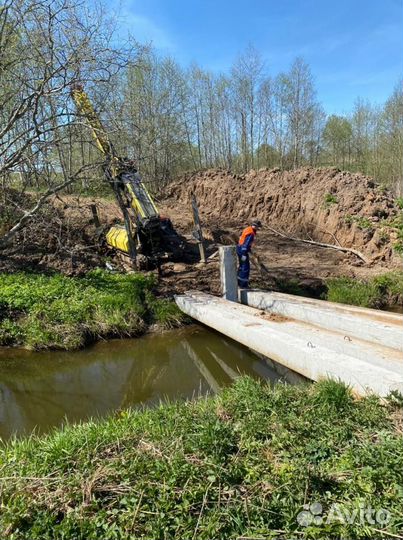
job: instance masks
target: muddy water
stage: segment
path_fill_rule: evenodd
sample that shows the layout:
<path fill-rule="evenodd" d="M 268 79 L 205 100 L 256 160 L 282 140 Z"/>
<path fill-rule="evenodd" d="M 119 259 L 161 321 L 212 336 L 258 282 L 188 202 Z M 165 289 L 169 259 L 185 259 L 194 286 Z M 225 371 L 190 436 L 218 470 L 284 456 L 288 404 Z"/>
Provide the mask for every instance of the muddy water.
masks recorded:
<path fill-rule="evenodd" d="M 73 422 L 106 415 L 121 408 L 140 405 L 151 406 L 166 398 L 170 400 L 188 398 L 213 392 L 228 384 L 241 373 L 264 379 L 276 380 L 279 376 L 267 366 L 266 362 L 235 342 L 205 328 L 194 326 L 158 335 L 150 335 L 134 340 L 118 340 L 100 343 L 81 351 L 71 352 L 31 352 L 20 350 L 0 349 L 0 438 L 7 439 L 14 434 L 19 435 L 29 434 L 33 431 L 44 432 L 67 421 Z"/>

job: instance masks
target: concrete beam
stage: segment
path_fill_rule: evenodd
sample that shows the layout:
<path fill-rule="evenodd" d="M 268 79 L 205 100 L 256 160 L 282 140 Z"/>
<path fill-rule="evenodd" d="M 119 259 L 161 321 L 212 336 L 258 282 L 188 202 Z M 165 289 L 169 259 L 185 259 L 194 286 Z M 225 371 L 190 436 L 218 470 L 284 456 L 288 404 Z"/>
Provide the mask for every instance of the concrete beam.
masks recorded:
<path fill-rule="evenodd" d="M 279 315 L 291 318 L 334 331 L 344 333 L 346 337 L 352 339 L 356 338 L 368 341 L 403 351 L 403 315 L 376 310 L 295 296 L 281 293 L 253 290 L 241 290 L 240 294 L 242 303 L 252 307 L 264 310 Z"/>
<path fill-rule="evenodd" d="M 227 300 L 235 302 L 238 302 L 237 264 L 237 258 L 235 246 L 223 246 L 219 248 L 220 274 L 221 289 L 223 297 Z"/>
<path fill-rule="evenodd" d="M 385 396 L 392 390 L 403 392 L 403 356 L 393 349 L 363 341 L 356 340 L 352 343 L 339 334 L 325 329 L 320 329 L 304 322 L 283 319 L 277 320 L 270 320 L 255 309 L 230 302 L 202 293 L 194 292 L 176 297 L 177 305 L 188 315 L 265 356 L 312 380 L 328 377 L 339 379 L 350 385 L 356 393 L 363 394 L 369 391 Z M 363 348 L 366 353 L 357 358 L 356 353 L 358 348 Z"/>

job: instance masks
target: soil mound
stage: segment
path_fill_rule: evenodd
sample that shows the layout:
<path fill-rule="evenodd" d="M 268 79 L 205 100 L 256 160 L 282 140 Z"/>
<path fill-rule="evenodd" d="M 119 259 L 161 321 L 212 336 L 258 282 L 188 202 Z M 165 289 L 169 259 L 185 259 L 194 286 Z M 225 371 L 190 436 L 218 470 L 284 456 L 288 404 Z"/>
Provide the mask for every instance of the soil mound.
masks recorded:
<path fill-rule="evenodd" d="M 189 204 L 190 194 L 195 192 L 203 219 L 208 224 L 212 222 L 242 227 L 252 218 L 259 218 L 264 224 L 296 236 L 357 249 L 374 259 L 388 261 L 394 256 L 393 244 L 398 235 L 392 224 L 400 212 L 391 192 L 382 188 L 370 177 L 333 168 L 315 168 L 307 167 L 292 171 L 282 171 L 278 169 L 262 169 L 239 175 L 220 169 L 213 169 L 187 174 L 169 186 L 165 194 L 169 205 Z"/>

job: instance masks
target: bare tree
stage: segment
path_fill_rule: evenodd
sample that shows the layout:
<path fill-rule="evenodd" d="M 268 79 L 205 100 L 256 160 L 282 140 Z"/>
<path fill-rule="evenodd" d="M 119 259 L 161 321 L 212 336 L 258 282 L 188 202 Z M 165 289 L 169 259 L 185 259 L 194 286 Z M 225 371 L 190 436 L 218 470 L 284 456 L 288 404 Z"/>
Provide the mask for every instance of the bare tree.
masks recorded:
<path fill-rule="evenodd" d="M 45 188 L 45 194 L 41 194 L 33 207 L 24 211 L 20 226 L 33 217 L 47 197 L 71 185 L 79 177 L 82 164 L 76 163 L 73 152 L 72 131 L 77 121 L 69 95 L 71 86 L 78 80 L 92 84 L 108 84 L 127 62 L 126 52 L 111 47 L 112 32 L 101 14 L 97 18 L 80 3 L 73 0 L 7 0 L 0 10 L 0 175 L 3 198 L 7 198 L 8 187 L 23 191 L 28 187 Z M 10 240 L 14 234 L 3 237 Z"/>

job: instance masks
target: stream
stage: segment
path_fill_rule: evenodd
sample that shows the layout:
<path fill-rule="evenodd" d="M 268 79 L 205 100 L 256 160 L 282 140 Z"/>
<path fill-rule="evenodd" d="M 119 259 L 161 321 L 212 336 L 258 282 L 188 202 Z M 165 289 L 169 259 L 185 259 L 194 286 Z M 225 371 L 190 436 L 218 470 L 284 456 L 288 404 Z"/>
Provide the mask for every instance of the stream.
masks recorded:
<path fill-rule="evenodd" d="M 194 325 L 160 334 L 150 334 L 137 339 L 116 340 L 101 342 L 82 350 L 72 352 L 60 351 L 49 351 L 35 352 L 18 349 L 0 348 L 0 437 L 5 441 L 14 435 L 19 436 L 27 435 L 33 432 L 43 433 L 67 421 L 73 423 L 96 417 L 101 417 L 123 408 L 137 406 L 153 406 L 164 400 L 188 399 L 216 392 L 222 387 L 228 385 L 240 374 L 247 374 L 253 377 L 274 381 L 280 377 L 265 361 L 243 346 L 207 328 Z"/>

